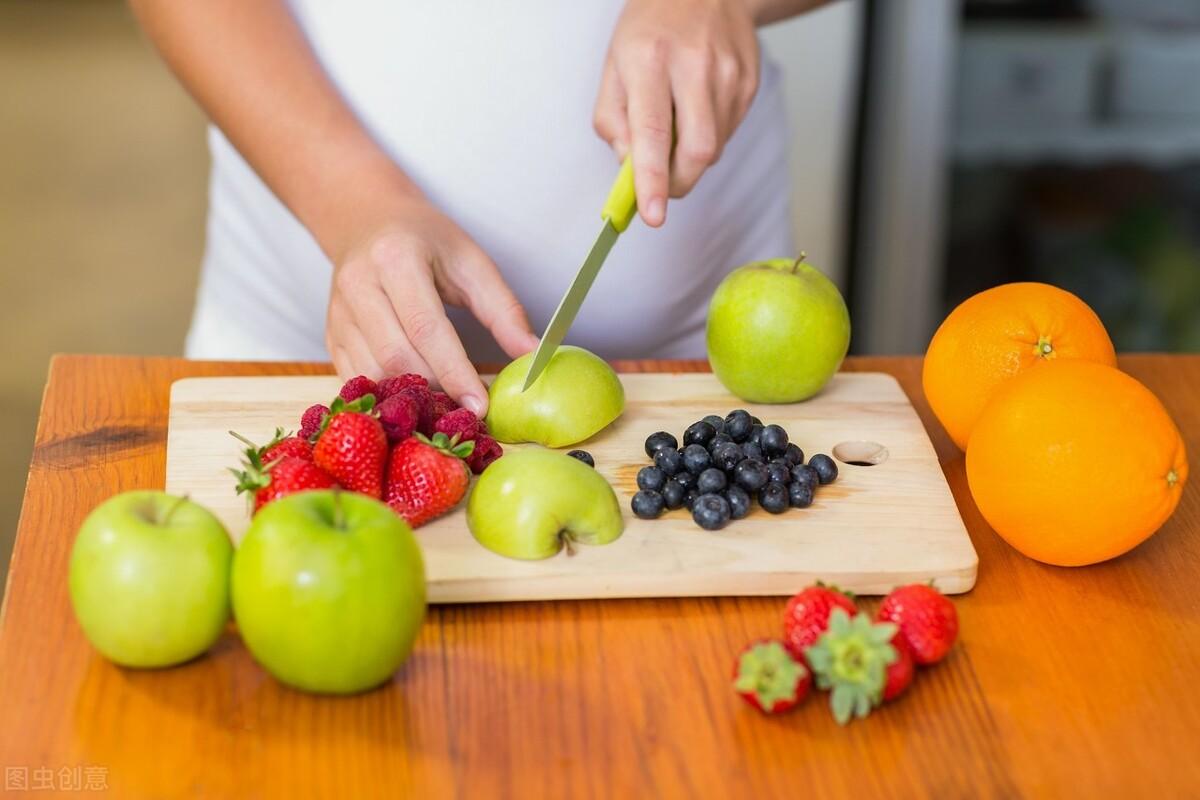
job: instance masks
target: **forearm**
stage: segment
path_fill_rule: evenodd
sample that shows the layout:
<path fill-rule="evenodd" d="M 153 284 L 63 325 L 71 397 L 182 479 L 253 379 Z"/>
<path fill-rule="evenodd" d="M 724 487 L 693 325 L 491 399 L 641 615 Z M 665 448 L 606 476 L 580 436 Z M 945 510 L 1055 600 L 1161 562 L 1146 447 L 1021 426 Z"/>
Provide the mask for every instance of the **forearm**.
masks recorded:
<path fill-rule="evenodd" d="M 368 229 L 373 218 L 383 218 L 421 193 L 363 128 L 324 72 L 283 0 L 204 0 L 198 3 L 175 0 L 130 0 L 134 13 L 172 70 L 259 175 L 312 233 L 327 254 L 336 262 L 354 245 L 355 232 Z"/>
<path fill-rule="evenodd" d="M 771 24 L 814 9 L 826 4 L 829 0 L 746 0 L 756 25 L 761 26 Z"/>

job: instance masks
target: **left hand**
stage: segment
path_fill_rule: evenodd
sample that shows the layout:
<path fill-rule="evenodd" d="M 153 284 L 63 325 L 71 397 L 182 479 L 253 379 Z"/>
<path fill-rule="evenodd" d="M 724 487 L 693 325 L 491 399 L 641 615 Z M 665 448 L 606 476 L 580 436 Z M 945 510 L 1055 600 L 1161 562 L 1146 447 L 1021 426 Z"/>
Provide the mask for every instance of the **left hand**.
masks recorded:
<path fill-rule="evenodd" d="M 632 150 L 638 209 L 645 223 L 656 228 L 665 221 L 667 197 L 683 197 L 693 188 L 705 170 L 717 162 L 724 147 L 747 112 L 759 85 L 759 48 L 753 15 L 746 0 L 628 0 L 620 17 L 609 48 L 594 112 L 594 128 L 622 159 Z M 672 126 L 678 138 L 672 151 Z"/>

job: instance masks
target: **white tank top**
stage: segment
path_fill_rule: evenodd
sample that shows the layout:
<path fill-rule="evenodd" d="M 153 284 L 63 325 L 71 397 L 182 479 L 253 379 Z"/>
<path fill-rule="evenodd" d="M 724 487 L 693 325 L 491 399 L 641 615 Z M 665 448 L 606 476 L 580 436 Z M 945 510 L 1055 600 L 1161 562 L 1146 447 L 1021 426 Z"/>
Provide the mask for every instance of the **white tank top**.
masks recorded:
<path fill-rule="evenodd" d="M 599 231 L 601 207 L 619 163 L 590 126 L 604 56 L 622 3 L 618 0 L 379 3 L 372 0 L 293 0 L 293 8 L 323 65 L 364 124 L 434 203 L 466 230 L 496 262 L 539 335 Z M 764 61 L 760 90 L 751 110 L 718 162 L 688 198 L 669 202 L 667 225 L 655 231 L 635 221 L 613 249 L 566 340 L 608 357 L 703 357 L 703 330 L 708 298 L 725 272 L 747 261 L 790 254 L 785 116 L 777 68 Z M 206 251 L 187 353 L 194 358 L 327 360 L 323 331 L 332 267 L 307 231 L 261 181 L 218 130 L 210 130 L 212 169 Z M 504 361 L 499 348 L 468 313 L 449 310 L 469 353 L 477 360 Z"/>

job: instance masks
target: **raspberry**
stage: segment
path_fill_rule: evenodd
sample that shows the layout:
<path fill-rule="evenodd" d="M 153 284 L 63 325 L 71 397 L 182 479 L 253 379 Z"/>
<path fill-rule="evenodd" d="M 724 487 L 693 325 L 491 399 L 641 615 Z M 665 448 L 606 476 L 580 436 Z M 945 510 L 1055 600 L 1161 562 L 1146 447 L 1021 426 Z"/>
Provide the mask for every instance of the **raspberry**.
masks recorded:
<path fill-rule="evenodd" d="M 478 474 L 482 473 L 486 467 L 503 455 L 503 449 L 497 442 L 488 435 L 482 433 L 477 435 L 472 453 L 468 456 L 466 460 L 473 473 Z"/>
<path fill-rule="evenodd" d="M 367 394 L 374 394 L 377 389 L 376 383 L 363 375 L 359 375 L 347 381 L 343 386 L 339 393 L 340 397 L 347 402 L 352 402 Z"/>
<path fill-rule="evenodd" d="M 443 416 L 461 408 L 450 396 L 443 392 L 432 392 L 433 404 L 433 417 L 435 421 L 439 419 Z"/>
<path fill-rule="evenodd" d="M 420 408 L 417 401 L 412 394 L 405 392 L 388 397 L 376 408 L 381 423 L 390 443 L 394 444 L 409 438 L 417 428 L 420 418 Z"/>
<path fill-rule="evenodd" d="M 416 404 L 418 411 L 418 419 L 417 430 L 426 436 L 430 436 L 434 433 L 433 424 L 432 408 L 433 402 L 431 393 L 428 389 L 413 385 L 401 389 L 396 396 L 403 396 L 411 398 Z"/>
<path fill-rule="evenodd" d="M 297 437 L 310 440 L 319 431 L 322 421 L 329 412 L 329 408 L 321 404 L 316 404 L 306 409 L 302 416 L 300 428 Z"/>
<path fill-rule="evenodd" d="M 413 387 L 421 389 L 428 389 L 428 381 L 421 375 L 414 373 L 407 373 L 383 379 L 376 386 L 376 398 L 379 403 L 406 388 Z"/>
<path fill-rule="evenodd" d="M 434 425 L 435 431 L 443 433 L 451 437 L 458 435 L 461 441 L 475 440 L 476 436 L 486 432 L 481 427 L 481 423 L 470 410 L 460 408 L 438 417 Z"/>

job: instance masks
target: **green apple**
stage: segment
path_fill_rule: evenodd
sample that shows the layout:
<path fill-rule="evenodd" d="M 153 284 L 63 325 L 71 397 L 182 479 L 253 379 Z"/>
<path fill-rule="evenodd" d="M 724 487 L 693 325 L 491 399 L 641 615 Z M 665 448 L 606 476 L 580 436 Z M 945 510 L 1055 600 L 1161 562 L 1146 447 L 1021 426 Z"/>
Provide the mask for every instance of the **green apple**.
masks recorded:
<path fill-rule="evenodd" d="M 503 443 L 535 442 L 550 447 L 563 447 L 583 441 L 601 430 L 619 417 L 624 408 L 624 390 L 618 376 L 606 362 L 590 352 L 578 347 L 564 345 L 559 347 L 543 371 L 526 392 L 522 390 L 532 359 L 532 353 L 515 359 L 497 375 L 489 390 L 489 410 L 485 421 L 492 436 Z"/>
<path fill-rule="evenodd" d="M 776 259 L 744 265 L 726 276 L 713 295 L 709 309 L 706 334 L 709 361 L 716 376 L 729 391 L 748 402 L 787 403 L 805 400 L 819 392 L 842 364 L 850 341 L 850 321 L 847 307 L 837 287 L 818 270 L 801 259 Z"/>
<path fill-rule="evenodd" d="M 493 463 L 479 477 L 468 499 L 467 520 L 472 534 L 482 545 L 501 555 L 516 559 L 537 560 L 556 555 L 565 545 L 569 550 L 575 542 L 598 546 L 616 540 L 622 533 L 623 523 L 619 502 L 609 483 L 591 467 L 565 454 L 538 447 L 509 452 Z"/>
<path fill-rule="evenodd" d="M 235 553 L 231 578 L 233 611 L 241 636 L 255 659 L 281 682 L 306 691 L 344 695 L 370 689 L 388 680 L 410 654 L 426 610 L 425 575 L 421 553 L 410 527 L 385 504 L 364 495 L 336 490 L 317 490 L 288 495 L 261 508 Z"/>
<path fill-rule="evenodd" d="M 77 619 L 91 644 L 108 659 L 129 667 L 163 667 L 185 662 L 203 653 L 219 638 L 230 616 L 229 571 L 233 548 L 226 530 L 212 513 L 194 502 L 159 491 L 125 491 L 101 503 L 85 519 L 74 542 L 69 565 L 69 593 Z"/>

